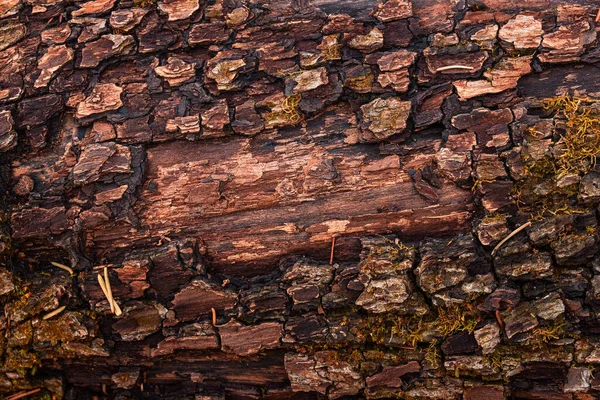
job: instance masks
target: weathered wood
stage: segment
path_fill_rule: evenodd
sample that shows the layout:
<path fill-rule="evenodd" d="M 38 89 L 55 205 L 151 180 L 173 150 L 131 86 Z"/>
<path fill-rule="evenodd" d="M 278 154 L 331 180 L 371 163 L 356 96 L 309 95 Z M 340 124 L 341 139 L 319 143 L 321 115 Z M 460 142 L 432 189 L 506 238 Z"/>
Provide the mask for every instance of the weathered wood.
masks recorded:
<path fill-rule="evenodd" d="M 0 381 L 0 396 L 41 389 L 34 395 L 57 398 L 274 399 L 359 398 L 454 399 L 506 398 L 583 400 L 599 397 L 600 380 L 591 373 L 600 360 L 598 217 L 600 170 L 594 159 L 600 152 L 598 2 L 590 0 L 462 1 L 412 0 L 292 0 L 200 2 L 196 0 L 90 0 L 74 3 L 51 0 L 0 0 Z M 75 274 L 51 265 L 52 261 L 70 266 Z M 112 298 L 123 312 L 118 316 Z M 101 272 L 105 290 L 97 282 Z"/>

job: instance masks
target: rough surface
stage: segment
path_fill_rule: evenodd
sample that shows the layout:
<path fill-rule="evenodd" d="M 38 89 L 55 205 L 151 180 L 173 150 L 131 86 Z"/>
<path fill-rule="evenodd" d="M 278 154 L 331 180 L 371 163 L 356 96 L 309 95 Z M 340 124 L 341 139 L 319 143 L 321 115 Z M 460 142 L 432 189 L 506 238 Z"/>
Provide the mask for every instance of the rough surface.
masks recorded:
<path fill-rule="evenodd" d="M 478 399 L 547 399 L 586 400 L 600 397 L 600 379 L 594 371 L 600 363 L 600 269 L 598 219 L 600 200 L 600 100 L 597 1 L 531 0 L 438 1 L 434 0 L 287 1 L 109 0 L 0 0 L 0 398 L 40 388 L 37 399 L 321 399 L 325 398 Z M 115 314 L 97 279 L 105 268 L 120 315 Z M 509 240 L 501 243 L 513 230 L 525 227 Z M 74 269 L 71 274 L 51 261 Z"/>

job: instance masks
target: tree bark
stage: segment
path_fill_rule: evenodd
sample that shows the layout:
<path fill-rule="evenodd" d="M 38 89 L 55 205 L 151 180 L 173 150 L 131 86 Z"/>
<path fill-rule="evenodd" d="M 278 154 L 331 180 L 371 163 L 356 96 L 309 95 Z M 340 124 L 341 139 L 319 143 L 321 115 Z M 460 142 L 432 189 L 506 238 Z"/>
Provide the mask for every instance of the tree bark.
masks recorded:
<path fill-rule="evenodd" d="M 598 6 L 594 1 L 530 0 L 517 4 L 507 1 L 364 0 L 347 3 L 334 0 L 297 1 L 93 0 L 77 4 L 36 0 L 0 0 L 0 231 L 0 359 L 0 397 L 41 389 L 29 398 L 301 399 L 308 398 L 504 399 L 591 399 L 600 395 L 600 378 L 595 377 L 600 326 L 595 310 L 600 298 L 598 217 L 600 170 L 595 161 L 600 149 Z"/>

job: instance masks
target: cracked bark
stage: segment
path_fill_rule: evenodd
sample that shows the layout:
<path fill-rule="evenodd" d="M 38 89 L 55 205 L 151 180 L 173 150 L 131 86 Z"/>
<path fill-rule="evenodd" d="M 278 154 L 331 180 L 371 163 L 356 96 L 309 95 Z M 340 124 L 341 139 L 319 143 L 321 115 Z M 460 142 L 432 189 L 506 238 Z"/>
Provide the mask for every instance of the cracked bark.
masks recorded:
<path fill-rule="evenodd" d="M 424 0 L 363 0 L 350 5 L 332 0 L 217 1 L 210 4 L 189 0 L 142 2 L 92 0 L 77 5 L 58 1 L 0 0 L 0 300 L 4 306 L 0 321 L 0 396 L 41 387 L 39 394 L 68 399 L 104 398 L 376 398 L 439 399 L 522 398 L 591 399 L 599 395 L 600 381 L 590 372 L 600 361 L 599 323 L 594 310 L 600 297 L 597 212 L 600 201 L 600 170 L 591 162 L 583 170 L 547 177 L 532 176 L 533 167 L 561 158 L 566 116 L 545 110 L 540 100 L 567 93 L 583 99 L 585 116 L 599 113 L 597 3 L 553 0 L 459 2 Z M 121 316 L 114 316 L 95 276 L 106 267 Z M 539 199 L 576 208 L 577 213 L 543 213 Z M 533 224 L 491 254 L 493 247 L 528 219 Z M 52 260 L 72 266 L 74 277 L 50 265 Z M 65 311 L 43 319 L 64 305 Z"/>

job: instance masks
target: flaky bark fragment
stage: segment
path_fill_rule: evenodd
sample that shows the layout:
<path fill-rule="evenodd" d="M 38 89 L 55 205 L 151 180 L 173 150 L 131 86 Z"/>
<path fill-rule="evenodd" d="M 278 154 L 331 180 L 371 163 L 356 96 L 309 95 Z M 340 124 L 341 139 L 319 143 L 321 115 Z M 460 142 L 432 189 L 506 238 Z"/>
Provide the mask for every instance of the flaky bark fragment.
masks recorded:
<path fill-rule="evenodd" d="M 199 4 L 198 0 L 163 0 L 158 2 L 158 9 L 167 14 L 169 21 L 176 21 L 188 18 L 197 10 L 199 9 Z"/>
<path fill-rule="evenodd" d="M 38 67 L 42 71 L 34 84 L 34 87 L 46 87 L 55 73 L 66 64 L 72 60 L 74 55 L 73 50 L 64 46 L 56 46 L 50 47 L 45 55 L 39 59 Z"/>
<path fill-rule="evenodd" d="M 116 110 L 122 106 L 121 94 L 124 90 L 115 84 L 97 84 L 89 95 L 77 106 L 76 118 L 83 118 L 92 116 L 114 110 Z"/>

